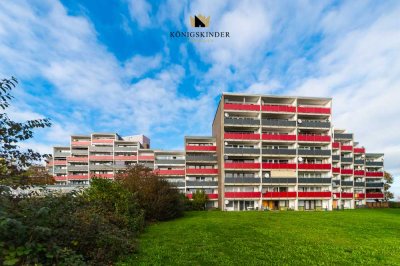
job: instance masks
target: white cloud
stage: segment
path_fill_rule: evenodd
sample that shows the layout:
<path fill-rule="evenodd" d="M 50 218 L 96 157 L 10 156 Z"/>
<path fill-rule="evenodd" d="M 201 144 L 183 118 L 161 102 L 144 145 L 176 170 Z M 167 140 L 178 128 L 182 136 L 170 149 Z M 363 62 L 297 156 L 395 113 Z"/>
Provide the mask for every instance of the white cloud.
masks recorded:
<path fill-rule="evenodd" d="M 126 61 L 124 65 L 125 71 L 125 75 L 129 77 L 130 78 L 138 78 L 142 76 L 148 72 L 149 71 L 159 68 L 161 65 L 162 55 L 158 54 L 154 56 L 147 56 L 137 55 Z"/>
<path fill-rule="evenodd" d="M 152 9 L 150 4 L 145 1 L 147 0 L 130 0 L 128 3 L 130 15 L 132 20 L 137 22 L 139 26 L 139 27 L 144 28 L 150 26 L 151 26 L 150 14 Z"/>

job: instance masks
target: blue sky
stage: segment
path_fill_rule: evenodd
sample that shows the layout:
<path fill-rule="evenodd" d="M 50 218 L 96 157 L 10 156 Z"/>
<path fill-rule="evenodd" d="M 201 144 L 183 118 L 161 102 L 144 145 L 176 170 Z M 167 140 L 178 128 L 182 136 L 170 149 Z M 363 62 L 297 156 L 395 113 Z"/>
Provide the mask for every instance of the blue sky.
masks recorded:
<path fill-rule="evenodd" d="M 153 147 L 168 149 L 182 149 L 184 135 L 206 135 L 211 133 L 211 124 L 219 97 L 222 91 L 255 93 L 333 97 L 333 119 L 335 126 L 354 132 L 357 140 L 371 152 L 385 152 L 386 169 L 400 177 L 399 117 L 400 113 L 400 3 L 396 1 L 280 1 L 164 1 L 155 3 L 143 0 L 103 1 L 16 1 L 0 1 L 0 73 L 2 77 L 15 76 L 22 82 L 16 91 L 11 114 L 17 120 L 45 117 L 52 118 L 52 129 L 38 131 L 33 140 L 23 146 L 31 146 L 42 152 L 49 152 L 52 145 L 66 145 L 71 134 L 83 134 L 95 131 L 117 132 L 123 135 L 143 133 L 151 138 Z M 216 39 L 212 42 L 202 43 L 170 38 L 169 31 L 191 31 L 189 17 L 199 13 L 211 17 L 210 30 L 230 32 L 230 38 Z M 400 196 L 400 183 L 398 178 L 392 189 Z"/>

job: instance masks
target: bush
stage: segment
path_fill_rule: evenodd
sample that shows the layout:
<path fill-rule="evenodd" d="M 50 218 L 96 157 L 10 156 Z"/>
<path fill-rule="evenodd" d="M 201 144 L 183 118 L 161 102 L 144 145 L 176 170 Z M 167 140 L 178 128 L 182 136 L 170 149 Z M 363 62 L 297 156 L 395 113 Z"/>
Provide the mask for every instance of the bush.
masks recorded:
<path fill-rule="evenodd" d="M 134 167 L 129 169 L 122 174 L 118 175 L 117 180 L 121 185 L 137 197 L 139 205 L 144 211 L 146 220 L 153 221 L 163 221 L 172 219 L 183 216 L 184 206 L 184 202 L 179 192 L 176 188 L 172 187 L 170 183 L 163 178 L 152 172 L 152 170 L 140 165 Z"/>
<path fill-rule="evenodd" d="M 50 195 L 43 197 L 16 198 L 9 195 L 0 195 L 0 244 L 2 251 L 0 258 L 0 264 L 11 265 L 41 264 L 46 265 L 109 265 L 119 257 L 132 253 L 136 250 L 136 235 L 144 226 L 144 215 L 133 195 L 117 183 L 105 180 L 94 180 L 91 187 L 86 192 L 54 196 Z"/>
<path fill-rule="evenodd" d="M 192 194 L 192 206 L 193 210 L 205 210 L 208 201 L 208 197 L 206 193 L 202 190 L 197 190 L 196 192 Z"/>

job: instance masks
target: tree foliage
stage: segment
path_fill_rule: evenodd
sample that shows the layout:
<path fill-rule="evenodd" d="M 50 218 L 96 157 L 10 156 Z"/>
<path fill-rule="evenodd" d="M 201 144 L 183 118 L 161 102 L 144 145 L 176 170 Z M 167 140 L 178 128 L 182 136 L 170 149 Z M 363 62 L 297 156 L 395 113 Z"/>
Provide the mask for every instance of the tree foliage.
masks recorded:
<path fill-rule="evenodd" d="M 393 184 L 393 177 L 390 173 L 385 171 L 384 174 L 385 183 L 384 186 L 384 191 L 385 199 L 388 200 L 393 199 L 394 197 L 393 193 L 388 190 L 390 189 L 392 182 Z"/>
<path fill-rule="evenodd" d="M 205 210 L 208 201 L 208 197 L 204 190 L 196 190 L 196 192 L 192 194 L 192 206 L 193 210 Z"/>

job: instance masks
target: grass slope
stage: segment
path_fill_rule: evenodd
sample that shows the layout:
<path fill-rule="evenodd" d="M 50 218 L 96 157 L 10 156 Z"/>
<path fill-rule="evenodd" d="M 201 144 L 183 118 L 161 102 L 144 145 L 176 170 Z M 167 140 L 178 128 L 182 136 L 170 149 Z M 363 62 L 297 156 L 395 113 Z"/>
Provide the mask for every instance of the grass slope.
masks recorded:
<path fill-rule="evenodd" d="M 375 210 L 355 210 L 328 212 L 188 212 L 185 217 L 177 220 L 151 225 L 140 238 L 140 248 L 138 254 L 134 254 L 120 265 L 267 265 L 355 265 L 400 265 L 400 209 L 377 209 Z"/>

